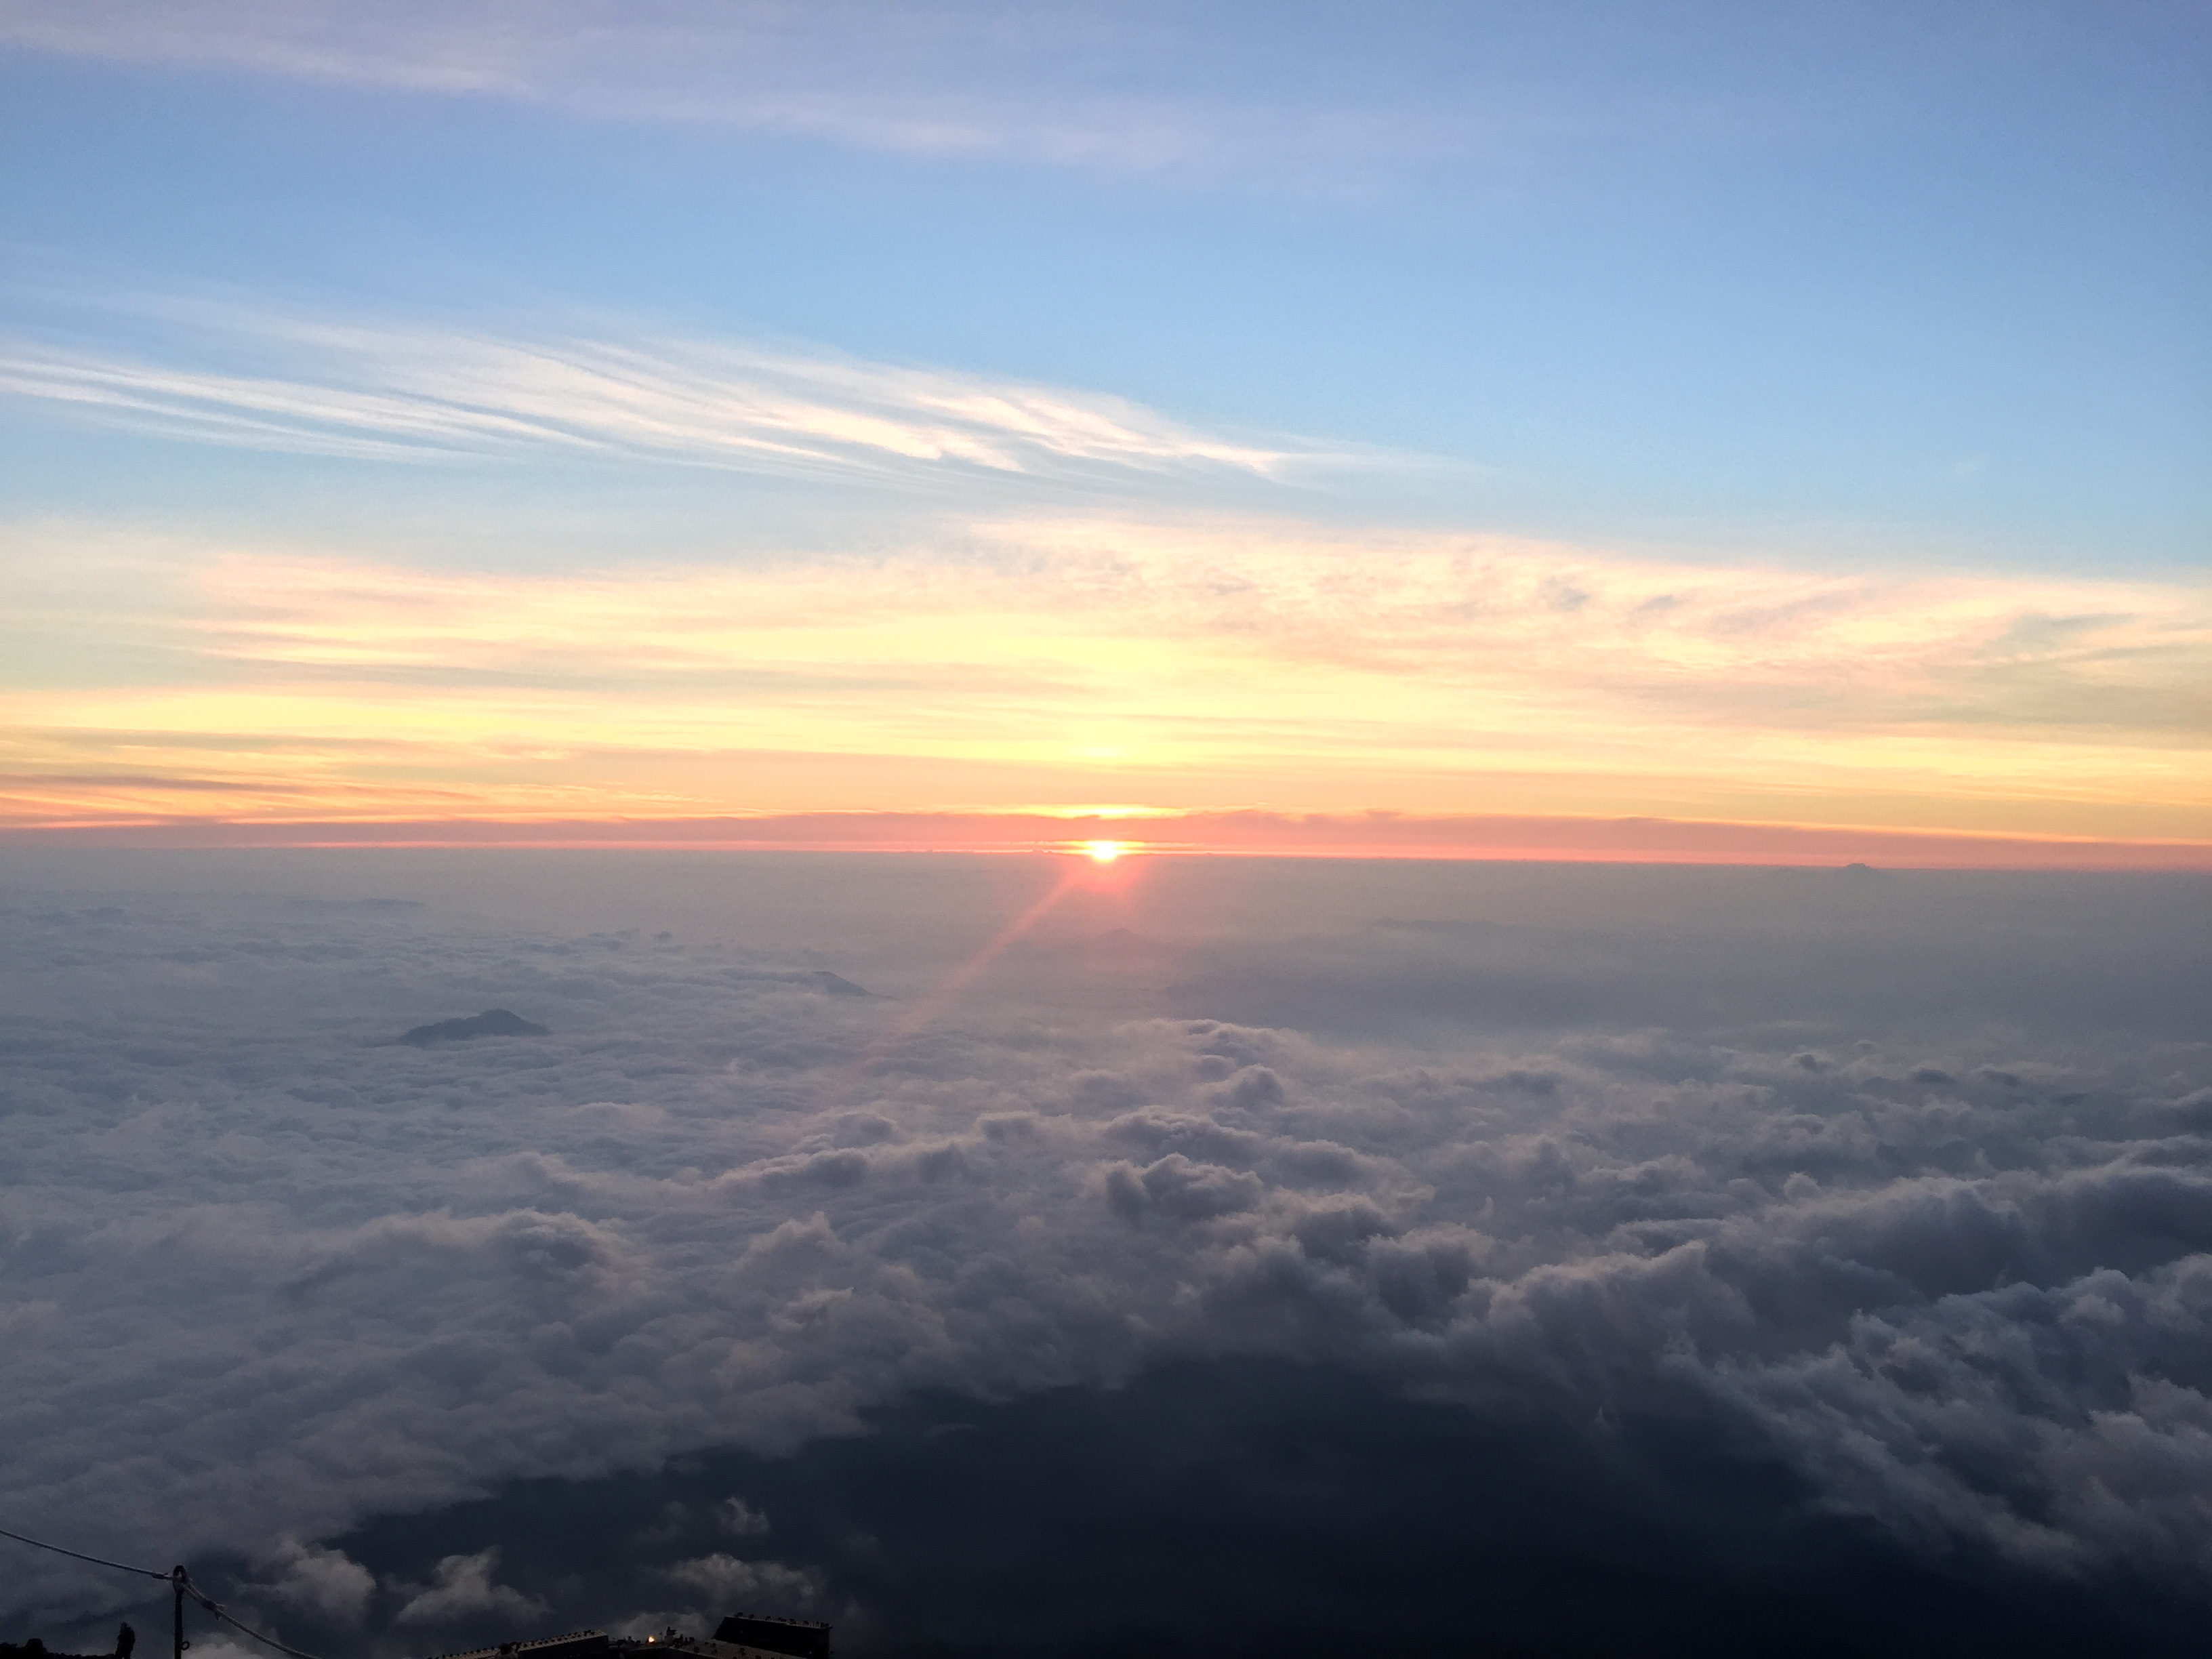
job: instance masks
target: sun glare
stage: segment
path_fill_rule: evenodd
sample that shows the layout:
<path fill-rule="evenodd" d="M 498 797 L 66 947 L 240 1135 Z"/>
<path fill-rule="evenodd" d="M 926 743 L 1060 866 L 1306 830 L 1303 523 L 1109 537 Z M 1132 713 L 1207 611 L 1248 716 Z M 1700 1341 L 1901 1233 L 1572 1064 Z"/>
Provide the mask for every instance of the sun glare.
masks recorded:
<path fill-rule="evenodd" d="M 1126 842 L 1111 840 L 1093 840 L 1080 843 L 1081 851 L 1093 861 L 1099 864 L 1110 864 L 1121 856 L 1126 849 Z"/>

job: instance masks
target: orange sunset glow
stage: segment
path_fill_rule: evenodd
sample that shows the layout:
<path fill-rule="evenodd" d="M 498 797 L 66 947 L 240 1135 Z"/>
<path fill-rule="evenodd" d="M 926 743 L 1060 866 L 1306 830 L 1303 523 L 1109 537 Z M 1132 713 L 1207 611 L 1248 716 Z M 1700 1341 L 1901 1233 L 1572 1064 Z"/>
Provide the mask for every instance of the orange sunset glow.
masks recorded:
<path fill-rule="evenodd" d="M 2191 711 L 2212 624 L 2203 590 L 2185 584 L 1990 574 L 1827 576 L 1774 566 L 1682 562 L 1491 538 L 1400 535 L 1379 569 L 1374 549 L 1285 522 L 1213 527 L 1048 521 L 998 525 L 958 574 L 922 550 L 860 562 L 498 577 L 273 552 L 191 553 L 125 538 L 53 568 L 24 619 L 93 665 L 123 649 L 189 669 L 17 687 L 9 695 L 7 832 L 237 843 L 358 838 L 381 823 L 398 840 L 780 842 L 793 836 L 710 823 L 838 814 L 835 843 L 872 844 L 868 814 L 901 815 L 900 845 L 999 845 L 994 817 L 1065 818 L 1103 797 L 1129 802 L 1130 844 L 1193 842 L 1212 850 L 1591 857 L 1589 823 L 1736 826 L 1721 832 L 1613 834 L 1602 856 L 1779 857 L 1801 830 L 1859 833 L 1890 854 L 1936 837 L 1950 862 L 2204 863 L 2212 832 L 2212 772 Z M 69 531 L 52 525 L 15 532 L 23 557 L 46 556 Z M 1365 836 L 1323 827 L 1381 810 L 1406 820 Z M 1261 814 L 1265 830 L 1230 836 L 1203 827 L 1221 813 Z M 1504 819 L 1516 835 L 1461 834 L 1453 823 Z M 112 582 L 136 595 L 121 609 L 93 596 Z"/>

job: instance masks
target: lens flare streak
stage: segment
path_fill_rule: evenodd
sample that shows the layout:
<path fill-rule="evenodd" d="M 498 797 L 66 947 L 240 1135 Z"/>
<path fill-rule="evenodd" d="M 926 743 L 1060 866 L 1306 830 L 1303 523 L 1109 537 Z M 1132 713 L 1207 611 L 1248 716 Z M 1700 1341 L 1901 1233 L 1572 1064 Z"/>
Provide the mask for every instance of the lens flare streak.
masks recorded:
<path fill-rule="evenodd" d="M 972 957 L 946 976 L 905 1013 L 872 1040 L 849 1065 L 841 1070 L 823 1088 L 821 1098 L 826 1103 L 847 1093 L 875 1063 L 939 1015 L 1006 948 L 1025 934 L 1080 884 L 1084 872 L 1079 865 L 1071 869 L 1035 903 L 992 938 Z"/>

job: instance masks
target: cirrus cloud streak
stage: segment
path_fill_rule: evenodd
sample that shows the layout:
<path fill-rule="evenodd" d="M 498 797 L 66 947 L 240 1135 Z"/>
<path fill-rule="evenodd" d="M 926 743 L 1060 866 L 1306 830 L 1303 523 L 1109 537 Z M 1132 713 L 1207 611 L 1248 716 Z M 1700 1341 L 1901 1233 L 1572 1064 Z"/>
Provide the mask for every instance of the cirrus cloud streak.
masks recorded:
<path fill-rule="evenodd" d="M 557 335 L 523 339 L 477 331 L 281 319 L 203 306 L 174 308 L 191 324 L 160 351 L 90 350 L 22 338 L 0 351 L 0 394 L 59 408 L 86 422 L 196 441 L 366 460 L 418 460 L 468 456 L 660 462 L 797 475 L 913 477 L 933 465 L 976 476 L 1110 478 L 1194 472 L 1283 480 L 1304 468 L 1342 462 L 1315 444 L 1243 442 L 1197 431 L 1120 398 L 988 376 L 720 342 Z"/>

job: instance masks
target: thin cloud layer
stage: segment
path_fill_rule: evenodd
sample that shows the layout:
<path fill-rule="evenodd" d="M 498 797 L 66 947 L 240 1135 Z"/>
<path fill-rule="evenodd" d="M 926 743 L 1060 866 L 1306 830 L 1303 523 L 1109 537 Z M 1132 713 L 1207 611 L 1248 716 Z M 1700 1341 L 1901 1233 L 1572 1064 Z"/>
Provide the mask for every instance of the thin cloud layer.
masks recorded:
<path fill-rule="evenodd" d="M 990 522 L 880 554 L 538 573 L 432 569 L 294 552 L 93 539 L 74 525 L 30 526 L 19 535 L 24 655 L 70 639 L 91 669 L 17 694 L 5 815 L 12 825 L 494 819 L 563 823 L 818 811 L 999 813 L 1121 803 L 1158 811 L 1564 815 L 1674 818 L 2183 842 L 2212 840 L 2203 661 L 2212 632 L 2203 586 L 2181 581 L 1732 565 L 1498 538 L 1400 532 L 1354 538 L 1295 521 L 1089 520 Z M 133 616 L 108 599 L 125 575 L 145 607 Z"/>
<path fill-rule="evenodd" d="M 10 910 L 6 1302 L 7 1510 L 30 1530 L 137 1549 L 240 1552 L 270 1617 L 346 1614 L 362 1579 L 319 1549 L 360 1518 L 452 1501 L 518 1475 L 603 1474 L 711 1444 L 787 1449 L 920 1388 L 995 1395 L 1127 1377 L 1164 1360 L 1260 1355 L 1344 1364 L 1481 1412 L 1513 1401 L 1595 1422 L 1666 1394 L 1784 1459 L 1829 1507 L 1929 1544 L 1960 1540 L 2042 1570 L 2192 1578 L 2212 1555 L 2212 1073 L 2202 1040 L 2128 1029 L 2129 1013 L 2203 972 L 2203 887 L 1844 885 L 1784 903 L 1757 873 L 1709 878 L 1729 923 L 1590 923 L 1618 896 L 1673 892 L 1658 871 L 1608 878 L 1556 926 L 1341 926 L 1297 905 L 1292 877 L 1253 916 L 1311 915 L 1303 941 L 1230 926 L 1179 939 L 1097 939 L 1081 905 L 1015 946 L 964 1002 L 931 1000 L 967 948 L 937 920 L 939 882 L 876 883 L 817 908 L 829 931 L 865 914 L 877 942 L 831 960 L 891 1000 L 829 995 L 806 957 L 747 951 L 714 929 L 565 936 L 385 904 L 15 894 Z M 738 1507 L 721 1547 L 668 1562 L 672 1609 L 755 1584 L 816 1593 L 752 1510 Z M 1801 968 L 1808 902 L 1834 937 L 1999 999 L 1883 1015 L 1881 974 Z M 374 1603 L 408 1628 L 521 1606 L 476 1547 Z M 554 1032 L 418 1050 L 391 1040 L 420 1019 L 497 1004 Z M 14 1581 L 15 1613 L 99 1612 L 97 1577 L 40 1562 Z M 1438 994 L 1509 939 L 1557 1006 L 1516 1011 L 1510 988 Z M 737 863 L 721 878 L 805 911 L 805 868 Z M 1419 902 L 1420 877 L 1390 875 L 1372 902 Z M 1283 976 L 1311 969 L 1306 1020 Z M 1701 983 L 1729 1014 L 1688 1018 Z M 1279 1023 L 1221 1018 L 1273 1000 Z M 1612 971 L 1656 951 L 1665 973 Z"/>
<path fill-rule="evenodd" d="M 36 50 L 134 62 L 221 68 L 305 80 L 542 106 L 586 118 L 678 125 L 729 134 L 804 138 L 890 155 L 1263 182 L 1276 189 L 1362 189 L 1421 165 L 1498 167 L 1566 143 L 1686 132 L 1704 139 L 1784 128 L 1774 112 L 1739 99 L 1529 96 L 1493 75 L 1479 99 L 1379 97 L 1356 69 L 1316 85 L 1315 64 L 1273 64 L 1231 14 L 1212 19 L 1171 9 L 949 5 L 611 4 L 596 0 L 355 9 L 298 3 L 51 5 L 33 0 L 0 19 L 0 41 Z"/>
<path fill-rule="evenodd" d="M 169 347 L 168 361 L 21 342 L 0 356 L 0 393 L 57 405 L 92 422 L 198 441 L 383 461 L 469 455 L 664 462 L 806 476 L 915 477 L 939 465 L 977 474 L 1114 477 L 1212 471 L 1274 479 L 1325 457 L 1317 447 L 1260 447 L 1200 433 L 1119 398 L 946 371 L 697 341 L 501 338 L 479 333 L 251 318 L 199 308 L 197 328 Z M 243 357 L 258 361 L 251 373 L 214 366 Z"/>
<path fill-rule="evenodd" d="M 781 4 L 516 7 L 502 4 L 386 9 L 370 15 L 313 4 L 168 8 L 155 15 L 133 7 L 13 9 L 3 39 L 43 50 L 134 60 L 222 66 L 292 77 L 548 104 L 592 117 L 665 121 L 823 138 L 872 149 L 935 155 L 1024 155 L 1027 159 L 1146 167 L 1188 160 L 1229 140 L 1221 117 L 1191 100 L 1079 94 L 1057 108 L 958 68 L 959 48 L 1006 60 L 1066 64 L 1075 49 L 1108 45 L 1116 33 L 1103 18 L 1025 19 L 999 8 L 790 7 Z"/>

